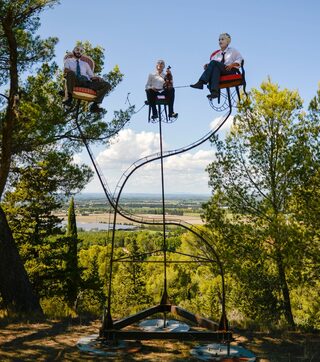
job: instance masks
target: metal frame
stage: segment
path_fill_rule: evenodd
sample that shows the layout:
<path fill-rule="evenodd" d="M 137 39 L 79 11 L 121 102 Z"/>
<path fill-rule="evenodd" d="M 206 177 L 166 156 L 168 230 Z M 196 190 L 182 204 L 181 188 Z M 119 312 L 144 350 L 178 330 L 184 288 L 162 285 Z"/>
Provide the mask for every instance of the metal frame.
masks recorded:
<path fill-rule="evenodd" d="M 133 340 L 164 339 L 191 340 L 203 340 L 227 343 L 228 348 L 232 339 L 232 334 L 229 329 L 226 313 L 224 272 L 223 267 L 218 254 L 212 245 L 208 242 L 208 238 L 203 231 L 180 220 L 166 220 L 165 207 L 165 193 L 164 182 L 163 159 L 186 151 L 196 147 L 208 140 L 219 130 L 229 117 L 232 111 L 232 103 L 229 91 L 228 93 L 229 111 L 216 128 L 203 137 L 199 140 L 190 145 L 177 150 L 171 151 L 163 152 L 162 137 L 162 123 L 167 121 L 167 114 L 165 111 L 166 119 L 162 119 L 160 109 L 161 105 L 158 103 L 159 115 L 159 120 L 158 118 L 160 138 L 160 153 L 146 157 L 136 162 L 124 173 L 117 186 L 118 191 L 118 195 L 112 195 L 108 188 L 107 184 L 99 167 L 94 158 L 88 143 L 83 133 L 78 119 L 79 115 L 80 100 L 78 100 L 75 117 L 75 122 L 81 137 L 86 147 L 106 196 L 114 211 L 110 259 L 110 269 L 108 281 L 108 293 L 106 310 L 104 313 L 102 324 L 100 331 L 100 338 L 108 342 L 120 339 Z M 116 224 L 118 214 L 123 216 L 129 220 L 139 222 L 143 224 L 163 225 L 163 242 L 162 249 L 152 252 L 155 253 L 163 252 L 163 258 L 164 271 L 163 280 L 163 293 L 159 304 L 118 321 L 114 321 L 111 314 L 112 294 L 113 262 L 141 262 L 141 260 L 130 259 L 127 257 L 114 259 L 114 255 Z M 167 279 L 167 265 L 173 262 L 181 263 L 204 262 L 217 263 L 220 271 L 222 292 L 222 308 L 220 321 L 217 323 L 185 310 L 171 303 L 168 296 Z M 140 218 L 122 209 L 119 204 L 122 191 L 129 178 L 137 169 L 146 164 L 156 160 L 160 160 L 162 199 L 162 219 L 156 219 Z M 194 260 L 172 261 L 167 261 L 167 254 L 166 225 L 172 225 L 179 226 L 186 229 L 195 235 L 210 249 L 216 260 L 207 258 L 185 254 L 188 257 L 194 258 Z M 168 332 L 156 332 L 152 333 L 143 331 L 128 331 L 122 329 L 156 313 L 163 313 L 163 318 L 166 319 L 166 314 L 170 313 L 196 324 L 200 327 L 208 329 L 209 331 Z M 150 262 L 160 262 L 158 261 L 147 261 Z"/>
<path fill-rule="evenodd" d="M 179 117 L 171 118 L 167 115 L 169 114 L 168 107 L 168 102 L 165 96 L 165 95 L 158 94 L 157 96 L 158 98 L 155 104 L 157 105 L 159 118 L 154 120 L 151 117 L 151 107 L 148 101 L 145 101 L 145 105 L 149 105 L 148 114 L 148 122 L 156 123 L 160 121 L 167 123 L 171 123 L 175 122 L 178 118 Z M 163 119 L 162 116 L 164 113 L 165 117 Z M 159 98 L 159 96 L 163 97 L 165 98 Z"/>

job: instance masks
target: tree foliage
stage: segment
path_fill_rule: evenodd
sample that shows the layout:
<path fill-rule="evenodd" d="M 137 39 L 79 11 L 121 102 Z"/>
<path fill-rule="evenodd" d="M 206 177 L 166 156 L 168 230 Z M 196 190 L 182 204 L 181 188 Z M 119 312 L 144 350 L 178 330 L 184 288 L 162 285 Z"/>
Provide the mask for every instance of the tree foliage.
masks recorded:
<path fill-rule="evenodd" d="M 72 161 L 72 156 L 83 148 L 83 137 L 87 143 L 100 142 L 107 143 L 109 138 L 118 132 L 129 120 L 134 110 L 134 107 L 114 112 L 113 119 L 108 123 L 102 118 L 107 114 L 90 114 L 87 104 L 80 105 L 79 120 L 82 131 L 81 137 L 74 123 L 75 109 L 65 113 L 59 92 L 63 85 L 63 73 L 52 60 L 54 56 L 54 47 L 59 39 L 53 37 L 43 40 L 36 34 L 40 24 L 38 14 L 58 4 L 58 0 L 0 0 L 0 85 L 4 91 L 1 95 L 0 114 L 0 196 L 18 186 L 22 186 L 26 175 L 32 168 L 37 167 L 47 172 L 46 163 L 49 159 L 58 166 L 56 178 L 60 178 L 59 191 L 67 193 L 80 191 L 88 180 L 89 171 L 85 166 L 75 165 Z M 5 289 L 12 288 L 12 295 L 5 303 L 28 312 L 32 303 L 21 304 L 21 300 L 34 300 L 33 294 L 24 273 L 20 274 L 23 267 L 19 261 L 19 257 L 10 230 L 5 230 L 8 225 L 5 214 L 1 212 L 0 222 L 3 232 L 0 242 L 6 244 L 5 249 L 12 248 L 10 252 L 0 253 L 0 263 L 4 267 L 0 271 L 0 293 L 3 295 Z M 98 74 L 103 70 L 103 50 L 100 46 L 93 47 L 88 41 L 83 44 L 96 61 Z M 118 66 L 103 77 L 110 80 L 113 90 L 123 77 Z M 14 295 L 19 289 L 29 293 L 14 303 Z M 66 176 L 60 162 L 63 157 L 69 169 L 69 178 L 61 179 Z M 44 181 L 42 173 L 32 173 L 32 177 L 40 177 L 34 182 L 41 185 Z M 7 278 L 6 269 L 12 270 L 11 278 Z M 17 287 L 18 280 L 29 287 Z M 29 199 L 29 211 L 35 205 Z M 39 304 L 35 302 L 33 307 L 39 310 Z M 25 230 L 30 230 L 29 225 L 25 225 Z M 73 167 L 73 178 L 70 172 Z M 8 257 L 12 254 L 12 260 Z"/>
<path fill-rule="evenodd" d="M 216 159 L 208 168 L 210 182 L 214 195 L 212 201 L 206 206 L 204 215 L 209 224 L 216 230 L 220 230 L 224 244 L 230 246 L 230 252 L 235 263 L 241 266 L 236 275 L 247 286 L 244 302 L 249 306 L 254 304 L 262 306 L 260 299 L 255 292 L 259 290 L 269 315 L 278 318 L 274 311 L 279 311 L 278 317 L 283 315 L 289 325 L 294 326 L 291 293 L 297 285 L 303 266 L 309 264 L 308 257 L 315 249 L 305 237 L 305 225 L 300 224 L 293 206 L 297 201 L 297 194 L 304 190 L 311 178 L 306 179 L 305 175 L 312 173 L 319 169 L 319 157 L 315 156 L 315 150 L 319 151 L 316 141 L 319 136 L 319 130 L 314 117 L 307 117 L 302 108 L 302 101 L 297 92 L 286 89 L 282 90 L 269 80 L 261 84 L 261 90 L 253 89 L 250 96 L 239 107 L 239 112 L 235 117 L 234 124 L 229 135 L 222 141 L 217 138 L 212 142 L 217 148 Z M 223 228 L 219 227 L 222 206 L 226 206 L 230 215 L 222 220 Z"/>

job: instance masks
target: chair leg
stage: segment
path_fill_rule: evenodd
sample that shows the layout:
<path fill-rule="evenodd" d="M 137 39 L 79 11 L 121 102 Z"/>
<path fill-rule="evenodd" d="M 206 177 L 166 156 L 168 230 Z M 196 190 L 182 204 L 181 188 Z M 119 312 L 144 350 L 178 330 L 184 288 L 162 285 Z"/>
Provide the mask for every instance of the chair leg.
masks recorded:
<path fill-rule="evenodd" d="M 168 123 L 168 106 L 166 103 L 164 106 L 166 120 Z"/>
<path fill-rule="evenodd" d="M 149 104 L 148 118 L 148 124 L 150 122 L 151 118 L 151 107 Z"/>
<path fill-rule="evenodd" d="M 231 95 L 230 88 L 226 88 L 228 99 L 228 101 L 229 105 L 231 111 L 232 108 L 232 104 Z"/>
<path fill-rule="evenodd" d="M 158 112 L 159 122 L 161 122 L 161 106 L 162 105 L 158 104 Z"/>
<path fill-rule="evenodd" d="M 239 102 L 241 100 L 240 95 L 240 93 L 239 86 L 237 86 L 235 87 L 238 98 Z"/>

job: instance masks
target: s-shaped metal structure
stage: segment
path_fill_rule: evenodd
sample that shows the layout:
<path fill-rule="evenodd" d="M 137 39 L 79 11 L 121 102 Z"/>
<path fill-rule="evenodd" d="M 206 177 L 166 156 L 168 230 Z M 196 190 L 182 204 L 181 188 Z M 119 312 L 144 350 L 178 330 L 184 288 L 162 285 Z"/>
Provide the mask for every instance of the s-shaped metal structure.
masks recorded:
<path fill-rule="evenodd" d="M 228 87 L 226 90 L 229 107 L 228 112 L 222 116 L 216 126 L 205 135 L 196 141 L 181 148 L 164 152 L 162 141 L 162 125 L 161 112 L 159 120 L 160 151 L 140 159 L 133 163 L 122 175 L 113 194 L 111 192 L 100 168 L 95 159 L 79 123 L 79 113 L 80 101 L 78 101 L 75 117 L 75 123 L 89 155 L 105 194 L 114 211 L 110 259 L 110 268 L 108 284 L 108 294 L 106 311 L 100 331 L 100 336 L 103 340 L 112 341 L 119 339 L 133 340 L 154 339 L 164 339 L 224 341 L 229 345 L 233 334 L 229 330 L 226 312 L 225 286 L 223 266 L 216 250 L 208 240 L 209 239 L 204 230 L 181 220 L 172 218 L 166 220 L 165 205 L 164 176 L 163 163 L 164 159 L 193 149 L 207 141 L 217 133 L 232 113 L 232 96 Z M 161 250 L 155 251 L 153 253 L 163 252 L 164 278 L 163 294 L 159 304 L 118 321 L 113 321 L 111 314 L 113 262 L 125 262 L 129 257 L 114 259 L 115 234 L 116 224 L 118 214 L 133 222 L 144 224 L 163 225 L 163 245 Z M 191 232 L 207 246 L 214 256 L 216 260 L 197 256 L 181 254 L 198 260 L 195 261 L 217 263 L 221 276 L 222 308 L 220 322 L 216 323 L 210 320 L 194 314 L 178 306 L 171 304 L 168 296 L 167 283 L 167 267 L 168 263 L 167 256 L 166 225 L 172 225 L 179 226 Z M 151 218 L 134 215 L 120 206 L 120 200 L 122 192 L 130 176 L 141 167 L 149 163 L 160 159 L 161 172 L 162 218 Z M 160 312 L 165 313 L 170 312 L 188 320 L 211 331 L 165 332 L 150 332 L 121 330 L 125 327 L 154 314 Z M 132 260 L 138 263 L 139 260 Z"/>

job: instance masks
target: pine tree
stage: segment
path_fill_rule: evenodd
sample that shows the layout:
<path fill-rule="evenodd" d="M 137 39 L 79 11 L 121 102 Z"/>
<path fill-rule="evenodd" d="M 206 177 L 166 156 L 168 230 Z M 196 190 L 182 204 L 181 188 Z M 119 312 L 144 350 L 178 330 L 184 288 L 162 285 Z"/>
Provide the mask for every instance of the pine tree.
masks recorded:
<path fill-rule="evenodd" d="M 228 210 L 237 218 L 236 223 L 242 226 L 244 231 L 251 233 L 242 239 L 241 249 L 246 248 L 248 261 L 260 247 L 259 262 L 254 268 L 259 264 L 264 275 L 266 271 L 275 282 L 266 284 L 265 287 L 272 288 L 272 294 L 277 296 L 279 309 L 287 324 L 293 327 L 295 325 L 292 309 L 292 302 L 290 292 L 293 287 L 293 277 L 302 266 L 298 263 L 302 260 L 306 245 L 301 237 L 301 230 L 292 213 L 290 207 L 294 193 L 300 182 L 299 170 L 301 166 L 301 160 L 307 156 L 308 142 L 307 135 L 310 126 L 302 109 L 302 100 L 297 92 L 286 89 L 280 90 L 278 85 L 269 80 L 261 84 L 261 90 L 253 89 L 250 97 L 239 106 L 239 113 L 235 118 L 234 126 L 225 140 L 213 140 L 217 148 L 216 159 L 208 168 L 210 179 L 210 185 L 215 193 L 222 191 Z M 252 226 L 251 230 L 247 227 L 248 223 Z M 261 284 L 264 278 L 259 277 Z M 269 307 L 272 314 L 272 303 Z"/>
<path fill-rule="evenodd" d="M 68 221 L 66 233 L 68 244 L 68 249 L 66 263 L 67 285 L 67 299 L 70 305 L 75 306 L 75 302 L 76 303 L 80 285 L 80 275 L 78 265 L 78 240 L 76 219 L 74 199 L 73 196 L 70 201 L 68 212 Z"/>
<path fill-rule="evenodd" d="M 74 112 L 65 113 L 59 93 L 62 83 L 63 73 L 52 60 L 54 56 L 54 47 L 59 39 L 53 37 L 43 40 L 36 34 L 40 24 L 39 13 L 59 3 L 59 0 L 0 0 L 0 85 L 2 90 L 0 106 L 0 196 L 3 200 L 5 191 L 11 189 L 13 179 L 21 177 L 24 168 L 41 164 L 41 160 L 47 156 L 49 147 L 61 150 L 61 141 L 63 140 L 63 152 L 69 155 L 83 147 L 83 142 L 73 124 Z M 34 294 L 19 256 L 5 212 L 0 204 L 0 291 L 4 306 L 25 312 L 40 310 L 39 300 Z M 89 114 L 87 104 L 82 104 L 79 119 L 84 135 L 88 142 L 105 142 L 128 122 L 134 110 L 134 106 L 125 111 L 115 111 L 113 119 L 109 122 L 101 120 L 105 115 Z M 93 47 L 88 43 L 83 46 L 89 51 L 96 63 L 96 72 L 100 73 L 103 68 L 103 48 Z M 103 77 L 114 87 L 121 81 L 123 76 L 117 66 Z M 80 191 L 84 184 L 75 185 L 72 178 L 64 180 L 66 189 L 71 181 L 75 192 Z M 28 71 L 36 66 L 38 66 L 36 75 L 28 75 Z"/>
<path fill-rule="evenodd" d="M 1 128 L 0 133 L 0 197 L 3 194 L 8 178 L 17 143 L 15 137 L 19 121 L 18 106 L 19 90 L 19 72 L 25 70 L 39 61 L 51 58 L 53 54 L 52 50 L 56 40 L 52 38 L 43 41 L 33 35 L 39 24 L 38 15 L 42 10 L 55 4 L 58 0 L 36 0 L 22 1 L 0 0 L 0 85 L 9 85 L 7 93 L 5 97 L 7 104 L 5 111 L 0 113 Z M 0 205 L 0 291 L 4 304 L 8 308 L 27 313 L 31 311 L 41 312 L 39 301 L 33 291 L 22 263 L 4 212 Z"/>

